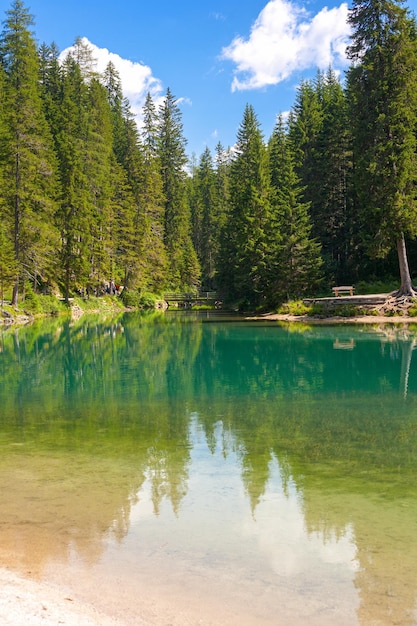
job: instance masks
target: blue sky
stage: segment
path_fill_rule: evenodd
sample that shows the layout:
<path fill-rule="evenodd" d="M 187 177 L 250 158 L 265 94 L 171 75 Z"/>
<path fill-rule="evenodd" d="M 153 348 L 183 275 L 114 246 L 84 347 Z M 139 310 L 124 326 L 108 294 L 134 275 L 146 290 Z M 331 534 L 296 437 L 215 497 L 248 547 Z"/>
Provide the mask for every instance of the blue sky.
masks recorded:
<path fill-rule="evenodd" d="M 326 69 L 330 63 L 342 76 L 347 67 L 344 52 L 348 37 L 346 22 L 347 3 L 312 1 L 294 2 L 286 0 L 142 0 L 27 0 L 26 4 L 35 18 L 35 34 L 39 43 L 56 43 L 61 52 L 73 44 L 77 36 L 84 37 L 93 45 L 99 69 L 111 58 L 121 73 L 124 90 L 135 111 L 139 112 L 145 95 L 149 89 L 157 102 L 169 87 L 180 103 L 188 153 L 199 157 L 207 145 L 213 152 L 218 140 L 226 147 L 234 144 L 246 103 L 252 103 L 267 139 L 271 133 L 277 114 L 288 111 L 294 101 L 297 86 L 301 79 L 313 77 L 318 66 Z M 3 18 L 11 3 L 0 0 Z M 407 5 L 414 10 L 416 1 Z"/>

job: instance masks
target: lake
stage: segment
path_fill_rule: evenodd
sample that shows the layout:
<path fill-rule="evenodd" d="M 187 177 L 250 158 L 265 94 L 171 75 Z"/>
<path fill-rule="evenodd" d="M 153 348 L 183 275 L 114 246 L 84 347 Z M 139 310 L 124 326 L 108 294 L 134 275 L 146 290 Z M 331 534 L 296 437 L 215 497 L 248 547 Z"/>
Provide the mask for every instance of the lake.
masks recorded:
<path fill-rule="evenodd" d="M 37 580 L 54 581 L 81 599 L 129 624 L 184 625 L 366 625 L 417 624 L 417 353 L 417 328 L 392 326 L 313 326 L 239 320 L 220 315 L 153 312 L 147 315 L 125 314 L 111 321 L 90 317 L 74 322 L 58 319 L 0 332 L 0 564 Z"/>

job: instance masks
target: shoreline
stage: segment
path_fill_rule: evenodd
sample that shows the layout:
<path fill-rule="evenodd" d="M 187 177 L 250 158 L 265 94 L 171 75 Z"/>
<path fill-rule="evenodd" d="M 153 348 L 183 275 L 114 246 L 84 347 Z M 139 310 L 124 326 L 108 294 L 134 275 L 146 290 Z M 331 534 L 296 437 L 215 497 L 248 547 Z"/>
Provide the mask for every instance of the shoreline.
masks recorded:
<path fill-rule="evenodd" d="M 317 325 L 334 324 L 373 324 L 377 325 L 384 324 L 417 324 L 417 317 L 399 316 L 367 316 L 369 315 L 348 317 L 340 316 L 318 317 L 306 316 L 297 316 L 286 314 L 281 314 L 267 313 L 262 315 L 247 316 L 246 319 L 251 320 L 257 320 L 291 322 L 301 322 L 307 324 Z"/>
<path fill-rule="evenodd" d="M 40 582 L 17 574 L 3 566 L 0 570 L 0 623 L 5 626 L 53 626 L 58 625 L 73 626 L 124 626 L 125 622 L 105 614 L 96 609 L 94 605 L 81 602 L 72 597 L 72 593 L 64 588 L 45 581 Z M 148 626 L 144 621 L 140 621 L 137 625 Z"/>

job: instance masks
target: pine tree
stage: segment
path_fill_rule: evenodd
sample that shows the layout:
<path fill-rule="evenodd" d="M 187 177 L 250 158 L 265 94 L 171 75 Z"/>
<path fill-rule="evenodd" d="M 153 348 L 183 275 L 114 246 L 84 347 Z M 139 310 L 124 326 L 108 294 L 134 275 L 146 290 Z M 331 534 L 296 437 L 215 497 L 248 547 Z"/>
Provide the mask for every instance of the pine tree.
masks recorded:
<path fill-rule="evenodd" d="M 193 183 L 195 194 L 192 213 L 193 231 L 193 241 L 201 267 L 202 275 L 202 284 L 207 291 L 214 288 L 215 265 L 218 254 L 218 231 L 219 233 L 216 175 L 211 154 L 208 146 L 202 154 L 198 165 L 194 170 Z"/>
<path fill-rule="evenodd" d="M 289 120 L 289 132 L 293 146 L 297 173 L 305 188 L 305 201 L 310 202 L 320 193 L 322 172 L 319 168 L 318 159 L 319 148 L 318 140 L 323 124 L 323 110 L 319 95 L 319 91 L 312 81 L 302 81 L 298 88 L 295 102 L 293 106 Z"/>
<path fill-rule="evenodd" d="M 111 112 L 107 97 L 106 88 L 95 78 L 91 78 L 88 87 L 88 96 L 86 104 L 88 115 L 88 131 L 85 144 L 85 170 L 89 185 L 89 193 L 92 210 L 90 217 L 90 255 L 89 259 L 90 267 L 89 283 L 97 289 L 105 283 L 113 284 L 112 265 L 113 235 L 111 226 L 113 219 L 111 211 L 111 198 L 112 194 L 111 183 L 113 148 L 113 132 L 111 120 Z"/>
<path fill-rule="evenodd" d="M 230 177 L 230 210 L 222 241 L 221 264 L 219 279 L 220 285 L 231 300 L 246 306 L 256 306 L 260 304 L 265 287 L 265 278 L 268 272 L 268 234 L 271 228 L 270 192 L 267 153 L 259 123 L 253 108 L 247 104 L 237 136 L 236 156 L 231 166 Z"/>
<path fill-rule="evenodd" d="M 215 286 L 217 290 L 219 286 L 218 274 L 221 270 L 222 264 L 222 251 L 227 248 L 227 225 L 230 208 L 230 173 L 232 158 L 230 149 L 225 149 L 219 141 L 216 147 L 215 163 L 216 167 L 216 255 L 215 259 L 216 277 Z"/>
<path fill-rule="evenodd" d="M 333 71 L 329 69 L 327 73 L 318 72 L 315 81 L 304 81 L 300 86 L 290 120 L 290 135 L 296 159 L 296 171 L 304 188 L 303 198 L 310 206 L 313 234 L 321 243 L 327 276 L 329 280 L 350 280 L 351 260 L 352 251 L 350 221 L 352 217 L 349 204 L 347 187 L 351 163 L 346 98 L 342 88 Z"/>
<path fill-rule="evenodd" d="M 146 286 L 146 265 L 143 254 L 144 250 L 143 242 L 144 236 L 144 217 L 141 204 L 143 189 L 144 165 L 144 156 L 141 149 L 139 132 L 128 102 L 123 100 L 123 122 L 124 126 L 123 141 L 119 146 L 120 150 L 117 157 L 126 175 L 126 180 L 130 188 L 133 200 L 133 210 L 130 214 L 131 222 L 126 230 L 126 234 L 128 238 L 128 245 L 131 252 L 125 266 L 124 284 L 129 289 L 141 289 Z"/>
<path fill-rule="evenodd" d="M 409 17 L 407 10 L 394 0 L 355 0 L 349 16 L 349 22 L 353 30 L 351 46 L 348 51 L 353 64 L 348 75 L 348 91 L 352 126 L 354 134 L 354 181 L 357 192 L 357 202 L 363 218 L 363 230 L 367 248 L 374 257 L 385 257 L 393 246 L 397 248 L 401 280 L 399 295 L 414 295 L 405 247 L 405 236 L 415 237 L 417 233 L 417 207 L 415 193 L 417 171 L 416 128 L 417 98 L 417 73 L 416 28 L 414 20 Z"/>
<path fill-rule="evenodd" d="M 115 277 L 115 282 L 127 286 L 129 282 L 129 278 L 132 274 L 137 264 L 136 234 L 134 229 L 135 215 L 135 200 L 127 177 L 127 173 L 114 156 L 112 160 L 111 179 L 111 187 L 112 193 L 111 202 L 111 220 L 109 227 L 111 233 L 110 264 L 111 270 L 110 274 Z"/>
<path fill-rule="evenodd" d="M 61 251 L 62 278 L 66 300 L 75 289 L 83 289 L 87 287 L 90 270 L 91 226 L 91 216 L 93 209 L 90 193 L 90 187 L 86 167 L 86 145 L 88 133 L 88 114 L 87 110 L 88 90 L 77 63 L 69 56 L 64 62 L 63 73 L 62 97 L 60 105 L 60 126 L 57 133 L 57 141 L 62 189 L 62 197 L 59 215 L 59 222 L 62 242 Z"/>
<path fill-rule="evenodd" d="M 350 280 L 354 271 L 355 256 L 357 248 L 357 240 L 354 235 L 355 220 L 349 195 L 349 187 L 352 163 L 351 154 L 351 136 L 347 111 L 347 101 L 345 93 L 333 70 L 329 68 L 327 72 L 316 80 L 316 87 L 323 112 L 322 123 L 317 140 L 318 144 L 317 149 L 318 155 L 316 171 L 320 182 L 316 195 L 310 197 L 311 204 L 310 211 L 313 229 L 311 234 L 321 242 L 324 269 L 328 277 L 340 284 Z"/>
<path fill-rule="evenodd" d="M 111 113 L 111 120 L 113 139 L 113 152 L 111 182 L 112 195 L 111 206 L 112 218 L 110 228 L 112 243 L 111 259 L 112 269 L 111 274 L 115 276 L 116 280 L 128 288 L 138 284 L 139 248 L 138 242 L 140 238 L 137 225 L 138 201 L 133 190 L 139 195 L 139 190 L 142 165 L 142 161 L 139 157 L 138 141 L 139 137 L 128 101 L 123 97 L 121 78 L 111 61 L 106 68 L 102 79 L 106 90 Z"/>
<path fill-rule="evenodd" d="M 62 76 L 61 67 L 59 61 L 59 51 L 53 42 L 50 46 L 42 44 L 39 50 L 39 73 L 40 77 L 41 93 L 43 101 L 43 108 L 47 120 L 49 124 L 51 133 L 54 135 L 56 129 L 59 125 L 59 105 L 61 96 L 62 82 Z"/>
<path fill-rule="evenodd" d="M 158 149 L 158 118 L 155 106 L 150 94 L 148 92 L 143 109 L 143 126 L 141 136 L 141 143 L 143 155 L 143 166 L 142 189 L 140 197 L 140 204 L 143 220 L 142 254 L 144 261 L 144 283 L 147 288 L 159 293 L 167 283 L 167 271 L 168 263 L 164 241 L 164 218 L 165 202 Z"/>
<path fill-rule="evenodd" d="M 19 282 L 24 274 L 32 280 L 36 289 L 39 275 L 45 281 L 52 278 L 57 240 L 55 225 L 56 196 L 57 192 L 55 173 L 56 165 L 50 133 L 43 113 L 39 85 L 39 66 L 36 45 L 30 29 L 33 23 L 31 16 L 21 0 L 14 0 L 10 9 L 5 13 L 7 17 L 0 38 L 0 62 L 5 72 L 4 91 L 4 122 L 8 129 L 8 143 L 2 145 L 1 154 L 5 183 L 2 193 L 6 216 L 12 226 L 17 272 L 14 285 L 12 302 L 14 306 L 18 306 Z"/>
<path fill-rule="evenodd" d="M 197 257 L 191 239 L 191 229 L 190 210 L 187 200 L 187 187 L 185 167 L 187 163 L 187 158 L 185 148 L 186 143 L 183 133 L 181 114 L 175 97 L 168 87 L 164 102 L 159 109 L 159 142 L 158 149 L 163 185 L 163 190 L 165 202 L 164 213 L 164 241 L 167 251 L 173 285 L 191 287 L 199 285 L 200 271 Z"/>
<path fill-rule="evenodd" d="M 103 75 L 103 83 L 106 89 L 108 96 L 108 100 L 111 111 L 113 135 L 113 150 L 119 163 L 123 163 L 123 157 L 126 147 L 124 116 L 123 114 L 124 108 L 124 99 L 122 89 L 122 85 L 119 73 L 112 62 L 109 62 Z"/>
<path fill-rule="evenodd" d="M 270 246 L 271 253 L 270 257 L 269 268 L 271 274 L 267 296 L 269 304 L 275 304 L 286 299 L 294 299 L 314 290 L 317 286 L 321 277 L 320 273 L 322 262 L 319 243 L 311 236 L 311 223 L 309 213 L 309 204 L 302 201 L 303 189 L 295 172 L 294 159 L 291 143 L 285 132 L 282 117 L 279 117 L 269 143 L 269 162 L 272 192 L 271 194 L 274 217 L 274 230 L 280 235 L 275 237 L 275 244 Z"/>
<path fill-rule="evenodd" d="M 97 64 L 92 48 L 88 44 L 87 40 L 80 37 L 77 37 L 68 56 L 73 59 L 80 69 L 82 77 L 87 81 L 93 77 L 97 77 L 97 72 L 96 68 Z"/>

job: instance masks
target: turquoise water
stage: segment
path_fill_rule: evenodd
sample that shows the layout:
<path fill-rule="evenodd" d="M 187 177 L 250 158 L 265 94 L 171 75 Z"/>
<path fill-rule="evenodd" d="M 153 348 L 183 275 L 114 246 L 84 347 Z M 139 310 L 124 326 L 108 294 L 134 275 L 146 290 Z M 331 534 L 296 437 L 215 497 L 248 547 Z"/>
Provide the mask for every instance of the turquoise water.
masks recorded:
<path fill-rule="evenodd" d="M 417 329 L 403 327 L 308 326 L 234 320 L 217 315 L 129 314 L 108 322 L 91 318 L 72 323 L 61 320 L 1 332 L 0 351 L 0 564 L 39 579 L 54 580 L 102 609 L 135 625 L 139 615 L 153 624 L 409 624 L 417 624 L 417 353 Z"/>

